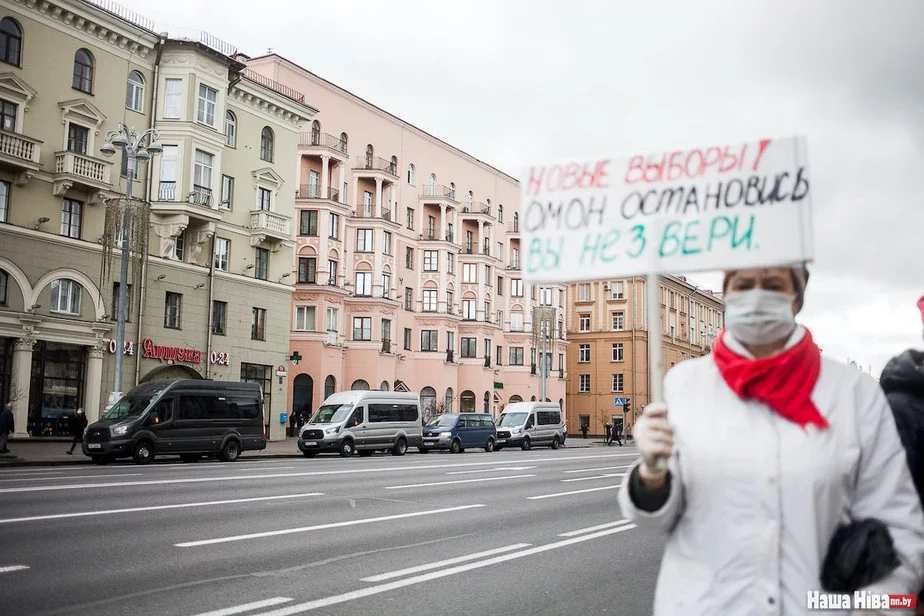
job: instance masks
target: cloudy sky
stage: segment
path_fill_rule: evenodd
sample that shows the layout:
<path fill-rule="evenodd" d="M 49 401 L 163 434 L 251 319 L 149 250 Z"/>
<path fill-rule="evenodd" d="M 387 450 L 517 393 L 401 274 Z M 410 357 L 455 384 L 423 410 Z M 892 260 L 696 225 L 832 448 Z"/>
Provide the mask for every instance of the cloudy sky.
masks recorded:
<path fill-rule="evenodd" d="M 797 134 L 807 136 L 813 185 L 817 253 L 803 317 L 827 355 L 855 359 L 877 375 L 889 356 L 911 345 L 922 346 L 922 320 L 913 303 L 924 293 L 924 91 L 924 1 L 662 1 L 647 9 L 639 2 L 572 0 L 564 3 L 545 0 L 261 0 L 256 14 L 252 2 L 231 0 L 121 0 L 124 5 L 163 24 L 203 28 L 253 56 L 272 50 L 511 174 L 537 160 L 619 154 Z M 719 286 L 718 274 L 695 274 L 693 280 L 707 286 Z"/>

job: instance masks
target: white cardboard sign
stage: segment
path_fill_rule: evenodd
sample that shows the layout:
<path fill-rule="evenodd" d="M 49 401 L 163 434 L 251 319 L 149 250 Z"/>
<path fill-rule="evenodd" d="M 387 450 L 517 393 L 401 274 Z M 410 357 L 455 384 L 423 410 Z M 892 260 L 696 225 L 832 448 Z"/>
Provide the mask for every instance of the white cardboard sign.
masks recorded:
<path fill-rule="evenodd" d="M 804 137 L 765 139 L 737 145 L 721 145 L 647 155 L 535 165 L 528 169 L 521 184 L 521 231 L 523 235 L 524 279 L 531 282 L 562 282 L 653 273 L 687 272 L 787 265 L 813 259 L 810 183 Z"/>

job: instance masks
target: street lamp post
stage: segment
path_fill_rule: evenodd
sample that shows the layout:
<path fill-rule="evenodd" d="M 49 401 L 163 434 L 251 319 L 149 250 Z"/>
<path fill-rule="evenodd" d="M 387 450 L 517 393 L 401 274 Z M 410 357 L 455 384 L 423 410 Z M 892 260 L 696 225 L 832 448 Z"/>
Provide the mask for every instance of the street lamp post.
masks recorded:
<path fill-rule="evenodd" d="M 119 150 L 125 152 L 127 161 L 126 178 L 126 199 L 130 202 L 132 198 L 132 185 L 137 176 L 138 161 L 149 161 L 153 155 L 160 154 L 164 149 L 158 141 L 156 131 L 152 128 L 139 133 L 120 122 L 118 128 L 107 133 L 106 142 L 100 150 L 103 155 L 111 157 Z M 127 208 L 122 208 L 119 228 L 121 237 L 121 256 L 119 286 L 115 361 L 113 388 L 108 400 L 108 406 L 115 404 L 122 395 L 122 384 L 125 341 L 125 331 L 128 303 L 127 291 L 128 265 L 131 247 L 130 219 Z"/>

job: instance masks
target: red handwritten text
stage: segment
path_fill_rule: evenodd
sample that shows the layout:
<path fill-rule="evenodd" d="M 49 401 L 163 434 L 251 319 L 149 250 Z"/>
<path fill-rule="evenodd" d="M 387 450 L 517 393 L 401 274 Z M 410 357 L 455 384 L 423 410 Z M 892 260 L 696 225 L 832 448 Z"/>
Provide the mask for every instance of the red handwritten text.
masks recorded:
<path fill-rule="evenodd" d="M 686 151 L 677 151 L 648 156 L 637 155 L 630 159 L 625 173 L 624 180 L 626 184 L 663 182 L 687 178 L 692 179 L 701 177 L 711 170 L 715 170 L 720 174 L 744 171 L 747 163 L 748 170 L 753 172 L 758 170 L 763 155 L 770 144 L 771 139 L 761 139 L 756 147 L 750 144 L 745 144 L 739 148 L 730 146 L 715 146 L 704 149 L 697 149 Z"/>
<path fill-rule="evenodd" d="M 528 187 L 528 194 L 532 196 L 538 195 L 542 192 L 551 192 L 566 191 L 576 189 L 605 189 L 609 187 L 605 182 L 608 174 L 607 166 L 610 164 L 610 160 L 601 160 L 596 162 L 573 163 L 554 165 L 547 167 L 531 167 L 529 172 Z"/>

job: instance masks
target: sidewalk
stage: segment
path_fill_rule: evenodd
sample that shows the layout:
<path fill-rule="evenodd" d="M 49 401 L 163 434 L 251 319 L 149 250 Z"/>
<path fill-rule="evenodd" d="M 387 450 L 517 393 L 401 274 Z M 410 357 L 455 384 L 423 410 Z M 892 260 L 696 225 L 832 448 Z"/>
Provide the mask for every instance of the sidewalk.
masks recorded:
<path fill-rule="evenodd" d="M 11 454 L 0 454 L 0 469 L 11 467 L 48 466 L 91 464 L 91 460 L 82 454 L 79 443 L 72 456 L 65 453 L 70 447 L 71 439 L 67 438 L 11 440 L 8 446 Z M 285 440 L 269 442 L 265 450 L 242 453 L 242 458 L 298 458 L 303 457 L 297 446 L 297 438 L 290 437 Z M 588 448 L 595 445 L 604 445 L 601 440 L 568 436 L 564 449 Z M 411 453 L 416 452 L 411 448 Z"/>

